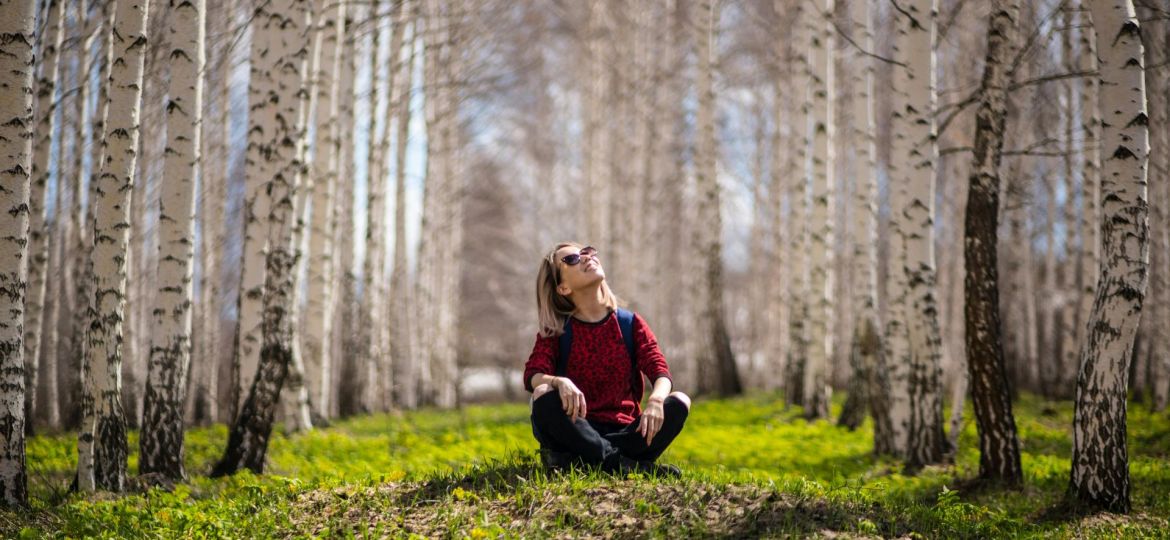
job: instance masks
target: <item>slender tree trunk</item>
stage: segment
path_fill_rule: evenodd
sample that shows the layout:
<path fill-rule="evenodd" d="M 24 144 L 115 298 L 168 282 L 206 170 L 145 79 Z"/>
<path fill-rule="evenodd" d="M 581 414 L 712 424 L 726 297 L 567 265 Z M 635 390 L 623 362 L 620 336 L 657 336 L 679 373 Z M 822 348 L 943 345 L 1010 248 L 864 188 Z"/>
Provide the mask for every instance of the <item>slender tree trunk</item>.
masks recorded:
<path fill-rule="evenodd" d="M 40 352 L 44 323 L 45 284 L 49 251 L 49 232 L 46 220 L 48 185 L 53 134 L 57 129 L 55 100 L 58 75 L 58 57 L 64 31 L 62 22 L 65 3 L 61 0 L 45 0 L 44 34 L 37 37 L 40 44 L 40 75 L 37 79 L 34 138 L 36 138 L 31 171 L 32 184 L 29 241 L 28 288 L 24 313 L 24 357 L 26 433 L 32 435 Z"/>
<path fill-rule="evenodd" d="M 395 154 L 395 193 L 394 254 L 390 285 L 389 310 L 389 320 L 391 328 L 390 355 L 394 362 L 394 401 L 397 405 L 410 407 L 414 405 L 414 395 L 412 381 L 412 355 L 409 347 L 408 312 L 410 290 L 407 273 L 406 206 L 406 163 L 411 115 L 411 102 L 413 95 L 413 77 L 415 58 L 416 25 L 412 23 L 409 46 L 410 52 L 402 68 L 403 83 L 399 86 L 398 97 L 392 104 L 398 108 L 397 136 Z M 415 4 L 403 8 L 411 20 L 415 18 Z M 406 20 L 400 28 L 405 32 Z"/>
<path fill-rule="evenodd" d="M 702 261 L 701 302 L 698 315 L 700 342 L 704 344 L 697 357 L 700 367 L 700 391 L 729 395 L 743 392 L 730 343 L 723 306 L 724 295 L 720 205 L 720 191 L 716 177 L 717 167 L 717 140 L 715 132 L 715 97 L 713 84 L 717 52 L 717 32 L 720 9 L 720 0 L 701 0 L 699 5 L 696 43 L 699 66 L 697 89 L 698 95 L 696 160 L 696 179 L 699 198 L 699 217 L 706 225 L 698 228 L 696 242 L 699 249 L 698 256 Z"/>
<path fill-rule="evenodd" d="M 1023 482 L 1018 439 L 1006 380 L 999 313 L 997 243 L 1000 180 L 998 172 L 1002 154 L 1007 106 L 1008 67 L 1017 50 L 1013 43 L 1019 12 L 1018 4 L 1013 0 L 994 0 L 988 31 L 988 46 L 982 85 L 982 98 L 976 118 L 975 152 L 969 184 L 965 229 L 966 288 L 965 301 L 969 379 L 980 440 L 980 478 L 1015 486 Z"/>
<path fill-rule="evenodd" d="M 36 3 L 30 0 L 20 1 L 6 0 L 0 4 L 0 32 L 5 38 L 0 46 L 0 86 L 8 90 L 0 94 L 0 210 L 0 241 L 7 256 L 0 258 L 0 387 L 0 450 L 0 502 L 6 507 L 23 507 L 28 505 L 24 425 L 26 418 L 24 391 L 23 326 L 25 322 L 24 306 L 28 272 L 30 212 L 33 124 L 34 39 Z"/>
<path fill-rule="evenodd" d="M 356 124 L 354 112 L 354 87 L 356 68 L 356 38 L 351 31 L 343 37 L 339 82 L 339 109 L 338 176 L 340 195 L 336 213 L 337 221 L 334 225 L 336 232 L 338 249 L 339 299 L 337 308 L 340 312 L 342 323 L 339 328 L 344 330 L 337 333 L 339 355 L 337 384 L 329 390 L 336 393 L 333 410 L 341 416 L 355 414 L 359 394 L 357 373 L 351 370 L 357 361 L 356 332 L 350 331 L 358 326 L 354 244 L 355 240 L 354 155 L 354 141 L 353 134 Z M 345 28 L 353 28 L 353 4 L 348 3 L 343 23 Z"/>
<path fill-rule="evenodd" d="M 1139 23 L 1131 0 L 1095 0 L 1089 3 L 1096 39 L 1104 47 L 1099 51 L 1101 87 L 1100 110 L 1104 112 L 1102 139 L 1105 171 L 1101 178 L 1103 258 L 1097 294 L 1089 320 L 1087 339 L 1082 345 L 1080 367 L 1077 382 L 1070 495 L 1086 505 L 1124 513 L 1130 509 L 1126 431 L 1127 367 L 1145 294 L 1149 256 L 1146 189 L 1149 149 L 1143 53 Z"/>
<path fill-rule="evenodd" d="M 1150 314 L 1155 329 L 1165 328 L 1170 320 L 1170 151 L 1153 151 L 1150 156 L 1149 172 L 1151 197 L 1151 263 L 1152 267 L 1150 297 L 1154 308 Z M 1160 65 L 1160 69 L 1147 71 L 1150 126 L 1167 126 L 1170 122 L 1170 63 L 1170 36 L 1166 35 L 1170 27 L 1166 20 L 1151 22 L 1149 30 L 1144 30 L 1142 35 L 1146 50 L 1147 66 Z M 1151 335 L 1151 368 L 1155 375 L 1151 378 L 1153 411 L 1164 411 L 1170 398 L 1170 336 L 1156 329 Z M 1150 145 L 1152 149 L 1170 149 L 1170 136 L 1165 129 L 1150 129 Z M 1157 18 L 1153 5 L 1147 5 L 1145 10 L 1139 11 L 1144 20 Z"/>
<path fill-rule="evenodd" d="M 896 180 L 907 183 L 907 195 L 894 210 L 905 227 L 901 230 L 905 251 L 904 269 L 908 288 L 907 328 L 909 336 L 910 367 L 908 375 L 909 417 L 906 459 L 912 467 L 937 463 L 943 460 L 948 449 L 943 427 L 940 351 L 941 346 L 936 295 L 937 272 L 934 259 L 934 240 L 935 167 L 937 156 L 936 130 L 933 114 L 937 100 L 934 79 L 935 56 L 933 38 L 937 0 L 914 0 L 905 4 L 905 9 L 898 18 L 898 57 L 906 61 L 907 68 L 895 70 L 895 79 L 906 100 L 898 105 L 905 122 L 907 142 L 903 174 Z"/>
<path fill-rule="evenodd" d="M 1076 353 L 1077 357 L 1074 373 L 1079 372 L 1079 360 L 1080 350 L 1088 339 L 1088 320 L 1096 297 L 1101 261 L 1101 139 L 1100 78 L 1087 76 L 1083 81 L 1083 93 L 1080 103 L 1080 118 L 1082 125 L 1084 157 L 1083 178 L 1080 193 L 1083 204 L 1078 225 L 1081 242 L 1078 254 L 1078 283 L 1075 300 L 1078 317 L 1075 328 Z M 1098 70 L 1097 42 L 1086 3 L 1090 0 L 1076 0 L 1080 8 L 1081 22 L 1078 69 L 1085 71 L 1094 71 Z"/>
<path fill-rule="evenodd" d="M 103 107 L 105 120 L 100 168 L 95 189 L 92 257 L 94 286 L 87 340 L 89 347 L 86 363 L 87 386 L 93 403 L 93 415 L 86 418 L 79 446 L 79 488 L 84 491 L 99 489 L 120 492 L 125 488 L 127 457 L 126 419 L 121 396 L 121 376 L 129 247 L 128 243 L 132 188 L 138 145 L 140 104 L 146 37 L 148 3 L 134 0 L 118 0 L 115 5 L 108 59 L 110 67 L 106 102 Z M 84 440 L 90 432 L 92 439 Z"/>
<path fill-rule="evenodd" d="M 261 348 L 266 276 L 266 258 L 270 248 L 268 244 L 268 218 L 271 212 L 272 197 L 267 189 L 269 183 L 278 172 L 279 163 L 268 155 L 273 151 L 266 146 L 272 139 L 271 131 L 278 129 L 271 114 L 258 110 L 276 95 L 276 89 L 271 87 L 275 74 L 263 72 L 277 61 L 256 44 L 258 40 L 264 42 L 270 37 L 257 35 L 261 26 L 253 26 L 249 84 L 248 91 L 249 113 L 245 162 L 243 216 L 244 224 L 237 320 L 236 345 L 232 359 L 229 419 L 235 423 L 258 369 L 259 356 Z M 263 13 L 278 12 L 276 6 L 268 5 L 263 10 L 258 7 L 252 10 L 253 23 Z"/>
<path fill-rule="evenodd" d="M 801 105 L 794 116 L 797 120 L 793 130 L 798 136 L 797 151 L 789 155 L 792 161 L 786 169 L 791 171 L 788 197 L 790 227 L 787 259 L 789 268 L 788 292 L 789 314 L 789 340 L 784 377 L 784 390 L 788 404 L 799 404 L 803 396 L 803 373 L 809 350 L 809 342 L 806 323 L 809 313 L 809 202 L 809 183 L 808 174 L 809 154 L 812 143 L 808 128 L 812 107 L 810 89 L 811 83 L 811 69 L 805 44 L 809 39 L 806 34 L 810 26 L 805 20 L 812 16 L 806 11 L 805 3 L 801 2 L 793 8 L 793 40 L 791 53 L 794 72 L 793 97 L 799 96 Z"/>
<path fill-rule="evenodd" d="M 853 129 L 850 136 L 851 149 L 855 157 L 853 168 L 854 187 L 852 212 L 854 236 L 851 243 L 853 254 L 851 277 L 853 285 L 853 302 L 856 312 L 850 354 L 850 361 L 854 371 L 846 404 L 838 421 L 839 425 L 855 429 L 863 422 L 867 405 L 874 420 L 875 451 L 889 439 L 890 425 L 884 379 L 885 373 L 878 313 L 877 237 L 878 223 L 878 202 L 874 98 L 874 68 L 872 59 L 858 50 L 852 54 L 853 65 L 851 71 Z M 854 1 L 849 5 L 853 39 L 866 51 L 875 50 L 869 2 Z"/>
<path fill-rule="evenodd" d="M 370 10 L 372 20 L 370 54 L 370 65 L 371 75 L 369 132 L 367 137 L 368 151 L 367 200 L 365 250 L 361 304 L 366 344 L 363 364 L 361 406 L 362 412 L 368 413 L 376 411 L 379 393 L 379 371 L 384 362 L 380 336 L 383 325 L 381 303 L 383 298 L 381 283 L 384 257 L 385 175 L 384 139 L 388 137 L 389 123 L 377 121 L 380 98 L 388 81 L 379 74 L 383 62 L 379 55 L 381 27 L 379 15 L 380 1 L 373 0 Z M 384 128 L 380 131 L 378 127 L 380 123 Z"/>
<path fill-rule="evenodd" d="M 310 400 L 321 417 L 329 416 L 332 361 L 331 338 L 333 330 L 335 271 L 334 243 L 335 197 L 338 174 L 340 149 L 339 116 L 341 103 L 345 98 L 339 95 L 342 60 L 340 42 L 345 36 L 346 2 L 330 3 L 318 0 L 317 12 L 323 14 L 316 24 L 314 43 L 313 73 L 317 103 L 315 122 L 320 136 L 315 147 L 312 166 L 312 207 L 309 254 L 309 281 L 305 351 L 306 377 L 310 386 Z"/>
<path fill-rule="evenodd" d="M 146 384 L 139 464 L 140 473 L 160 473 L 176 481 L 185 479 L 183 410 L 190 362 L 194 263 L 195 187 L 200 168 L 200 149 L 203 102 L 203 70 L 205 66 L 205 0 L 172 0 L 170 19 L 170 84 L 167 108 L 167 143 L 165 155 L 165 179 L 160 203 L 158 276 L 159 286 L 155 303 L 148 377 Z"/>
<path fill-rule="evenodd" d="M 231 475 L 243 467 L 262 474 L 267 447 L 279 401 L 280 393 L 296 351 L 294 270 L 299 253 L 295 239 L 297 188 L 304 169 L 299 154 L 307 120 L 306 110 L 308 57 L 310 49 L 310 7 L 307 0 L 280 0 L 258 6 L 254 20 L 252 52 L 253 66 L 252 95 L 262 100 L 251 107 L 250 125 L 270 130 L 257 133 L 254 141 L 270 151 L 250 150 L 256 159 L 246 169 L 248 175 L 265 173 L 272 205 L 268 218 L 268 251 L 265 264 L 263 339 L 258 370 L 243 405 L 232 426 L 224 456 L 212 470 L 212 476 Z M 274 100 L 274 96 L 292 96 L 298 94 L 303 98 Z M 258 166 L 261 160 L 268 162 L 262 169 Z"/>
<path fill-rule="evenodd" d="M 1065 262 L 1061 265 L 1060 306 L 1060 352 L 1057 382 L 1053 389 L 1057 396 L 1063 399 L 1071 397 L 1077 358 L 1076 327 L 1081 319 L 1078 312 L 1077 273 L 1078 267 L 1073 253 L 1074 239 L 1079 230 L 1076 226 L 1077 214 L 1075 191 L 1076 152 L 1074 140 L 1075 126 L 1076 94 L 1073 81 L 1065 81 L 1061 88 L 1066 99 L 1061 110 L 1064 127 L 1063 144 L 1063 191 L 1065 195 L 1062 218 L 1065 225 Z M 1077 68 L 1077 60 L 1073 44 L 1074 12 L 1070 2 L 1063 7 L 1062 14 L 1065 29 L 1062 33 L 1062 67 L 1067 72 L 1074 72 Z"/>

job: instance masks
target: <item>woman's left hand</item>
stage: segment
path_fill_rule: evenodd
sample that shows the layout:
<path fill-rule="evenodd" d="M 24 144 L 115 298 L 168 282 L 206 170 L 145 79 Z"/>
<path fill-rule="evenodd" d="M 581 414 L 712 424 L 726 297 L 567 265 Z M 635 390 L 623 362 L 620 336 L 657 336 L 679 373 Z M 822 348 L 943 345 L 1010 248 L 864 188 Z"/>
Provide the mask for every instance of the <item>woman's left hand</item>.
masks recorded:
<path fill-rule="evenodd" d="M 638 428 L 638 432 L 646 438 L 646 445 L 651 444 L 652 440 L 662 427 L 664 419 L 663 401 L 651 398 L 641 416 Z"/>

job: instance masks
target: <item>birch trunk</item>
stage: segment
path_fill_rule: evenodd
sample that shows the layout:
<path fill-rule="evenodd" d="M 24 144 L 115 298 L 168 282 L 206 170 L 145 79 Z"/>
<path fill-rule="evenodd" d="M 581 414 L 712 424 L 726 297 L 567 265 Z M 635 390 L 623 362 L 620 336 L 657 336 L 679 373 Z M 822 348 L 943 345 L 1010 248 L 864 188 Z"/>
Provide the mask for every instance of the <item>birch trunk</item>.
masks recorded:
<path fill-rule="evenodd" d="M 1061 268 L 1059 335 L 1060 339 L 1058 380 L 1053 389 L 1057 396 L 1066 400 L 1072 395 L 1069 391 L 1073 386 L 1077 357 L 1076 328 L 1080 319 L 1077 307 L 1077 266 L 1073 255 L 1074 239 L 1079 230 L 1074 225 L 1078 222 L 1075 192 L 1076 151 L 1074 142 L 1076 93 L 1072 81 L 1066 81 L 1062 86 L 1064 103 L 1061 109 L 1064 128 L 1063 145 L 1063 191 L 1065 195 L 1062 219 L 1065 225 L 1065 260 Z M 1077 59 L 1074 51 L 1072 30 L 1075 24 L 1071 5 L 1066 4 L 1062 11 L 1064 30 L 1062 34 L 1062 66 L 1065 72 L 1075 72 L 1077 68 Z"/>
<path fill-rule="evenodd" d="M 159 473 L 175 481 L 185 480 L 183 410 L 190 362 L 194 263 L 195 187 L 201 159 L 200 149 L 203 105 L 203 70 L 205 66 L 205 0 L 171 0 L 169 35 L 170 88 L 167 109 L 167 145 L 164 159 L 165 179 L 160 200 L 158 278 L 159 286 L 153 311 L 152 340 L 144 400 L 143 425 L 140 441 L 139 473 Z"/>
<path fill-rule="evenodd" d="M 811 97 L 813 121 L 811 125 L 813 146 L 811 235 L 809 337 L 810 345 L 803 375 L 803 405 L 806 418 L 828 418 L 830 391 L 828 384 L 829 363 L 833 357 L 835 338 L 832 325 L 835 281 L 834 270 L 834 158 L 834 139 L 833 96 L 835 89 L 833 52 L 835 48 L 835 33 L 833 22 L 835 0 L 824 0 L 823 9 L 815 11 L 809 19 L 810 27 Z"/>
<path fill-rule="evenodd" d="M 809 342 L 806 323 L 809 313 L 809 248 L 808 167 L 812 142 L 809 136 L 809 126 L 812 104 L 810 100 L 811 72 L 807 51 L 802 45 L 810 40 L 806 34 L 809 28 L 806 18 L 813 16 L 806 12 L 805 3 L 801 2 L 794 9 L 792 60 L 794 67 L 792 95 L 801 97 L 799 111 L 795 115 L 794 130 L 798 142 L 796 151 L 790 154 L 792 161 L 786 169 L 791 171 L 788 190 L 790 231 L 787 261 L 789 315 L 789 339 L 783 385 L 788 404 L 799 404 L 803 396 L 803 373 L 809 350 Z"/>
<path fill-rule="evenodd" d="M 271 67 L 273 60 L 265 61 L 264 49 L 254 44 L 251 49 L 250 80 L 248 90 L 249 114 L 245 162 L 243 215 L 244 225 L 235 349 L 233 353 L 231 374 L 232 378 L 229 418 L 234 423 L 239 415 L 239 411 L 257 373 L 262 337 L 267 255 L 269 251 L 268 240 L 268 220 L 271 210 L 271 197 L 267 190 L 268 183 L 278 172 L 278 164 L 269 156 L 274 150 L 268 146 L 273 139 L 272 131 L 280 128 L 270 123 L 275 121 L 265 107 L 271 107 L 273 74 L 261 70 Z M 270 39 L 256 36 L 261 26 L 253 26 L 252 41 Z M 255 8 L 252 14 L 253 18 L 268 12 Z M 276 12 L 275 5 L 265 8 Z M 251 115 L 261 115 L 255 120 Z"/>
<path fill-rule="evenodd" d="M 121 396 L 121 376 L 129 246 L 128 241 L 131 200 L 138 145 L 140 103 L 147 38 L 146 33 L 149 3 L 145 0 L 118 0 L 115 5 L 108 59 L 110 67 L 106 102 L 103 107 L 105 120 L 99 173 L 95 188 L 92 262 L 94 286 L 87 340 L 90 348 L 85 359 L 88 389 L 93 403 L 92 415 L 84 419 L 83 433 L 79 441 L 79 488 L 84 491 L 99 489 L 120 492 L 125 488 L 127 461 L 126 419 Z"/>
<path fill-rule="evenodd" d="M 282 388 L 296 352 L 294 269 L 300 252 L 294 242 L 297 214 L 297 190 L 303 170 L 300 155 L 307 119 L 305 91 L 310 50 L 310 7 L 307 0 L 281 0 L 258 6 L 254 20 L 252 51 L 254 79 L 250 83 L 253 95 L 264 98 L 252 110 L 250 133 L 256 133 L 255 141 L 265 149 L 256 156 L 266 162 L 262 170 L 258 161 L 250 162 L 245 170 L 249 176 L 263 172 L 272 175 L 265 177 L 272 204 L 268 218 L 268 251 L 265 264 L 263 339 L 259 366 L 249 392 L 231 429 L 225 454 L 212 470 L 211 476 L 230 475 L 245 467 L 258 474 L 263 472 L 265 456 Z"/>
<path fill-rule="evenodd" d="M 414 395 L 412 381 L 412 356 L 409 346 L 408 316 L 409 300 L 409 290 L 407 270 L 406 211 L 406 164 L 413 92 L 415 55 L 416 25 L 411 21 L 411 38 L 407 45 L 410 51 L 402 68 L 403 82 L 400 86 L 397 99 L 393 104 L 398 108 L 397 135 L 395 154 L 395 195 L 394 254 L 390 282 L 389 319 L 391 330 L 390 355 L 394 362 L 394 383 L 392 387 L 395 404 L 412 408 L 414 404 Z M 407 18 L 415 19 L 415 4 L 405 7 Z M 406 24 L 405 19 L 401 27 L 405 32 Z"/>
<path fill-rule="evenodd" d="M 966 284 L 965 289 L 966 335 L 969 377 L 980 442 L 980 478 L 1016 486 L 1023 482 L 1018 440 L 1006 378 L 999 313 L 997 243 L 1000 180 L 998 170 L 1001 161 L 1007 106 L 1008 67 L 1018 48 L 1014 44 L 1015 28 L 1019 15 L 1018 4 L 1013 0 L 995 0 L 991 10 L 980 106 L 976 114 L 975 151 L 969 185 L 965 223 Z"/>
<path fill-rule="evenodd" d="M 1083 204 L 1078 225 L 1081 242 L 1078 254 L 1078 285 L 1075 299 L 1078 317 L 1075 329 L 1075 338 L 1077 345 L 1077 355 L 1076 368 L 1079 373 L 1080 351 L 1088 339 L 1088 318 L 1091 314 L 1096 296 L 1101 263 L 1101 133 L 1102 129 L 1100 99 L 1101 81 L 1096 77 L 1085 77 L 1080 114 L 1082 125 L 1084 156 L 1083 179 L 1080 193 Z M 1097 35 L 1093 29 L 1091 16 L 1086 5 L 1089 0 L 1077 0 L 1082 19 L 1079 43 L 1079 68 L 1084 71 L 1098 71 Z"/>
<path fill-rule="evenodd" d="M 377 410 L 379 372 L 382 365 L 384 352 L 381 347 L 382 309 L 382 298 L 381 283 L 384 257 L 385 175 L 384 141 L 389 130 L 388 122 L 377 122 L 380 97 L 388 81 L 379 74 L 383 63 L 379 55 L 381 27 L 379 16 L 380 0 L 373 0 L 370 9 L 373 25 L 371 29 L 370 62 L 371 79 L 369 132 L 367 138 L 368 150 L 366 233 L 361 306 L 362 304 L 366 347 L 362 380 L 361 411 L 367 413 Z M 380 133 L 378 127 L 381 123 L 383 128 Z"/>
<path fill-rule="evenodd" d="M 1170 151 L 1151 152 L 1149 169 L 1151 197 L 1155 200 L 1150 209 L 1157 210 L 1151 218 L 1151 256 L 1157 258 L 1150 262 L 1155 268 L 1151 276 L 1151 298 L 1155 308 L 1152 314 L 1156 328 L 1165 328 L 1170 318 Z M 1151 31 L 1142 32 L 1147 52 L 1147 65 L 1162 65 L 1161 69 L 1149 71 L 1148 76 L 1150 122 L 1152 126 L 1167 126 L 1170 122 L 1170 54 L 1170 36 L 1158 31 L 1156 22 L 1151 24 Z M 1155 331 L 1152 336 L 1154 341 L 1150 346 L 1152 367 L 1156 376 L 1151 378 L 1153 394 L 1152 407 L 1155 411 L 1163 411 L 1170 400 L 1170 337 L 1164 332 Z M 1152 129 L 1150 133 L 1150 148 L 1170 149 L 1170 136 L 1165 129 Z M 1168 28 L 1165 20 L 1160 27 Z M 1147 6 L 1147 14 L 1152 10 L 1152 6 Z"/>
<path fill-rule="evenodd" d="M 56 129 L 56 88 L 58 77 L 58 57 L 64 31 L 62 21 L 65 3 L 60 0 L 46 0 L 44 34 L 37 37 L 40 44 L 40 74 L 36 83 L 34 146 L 31 173 L 32 189 L 30 202 L 31 206 L 29 230 L 28 287 L 24 312 L 24 357 L 26 433 L 32 435 L 41 342 L 45 297 L 47 264 L 49 255 L 49 233 L 47 220 L 49 165 L 53 134 Z"/>
<path fill-rule="evenodd" d="M 317 9 L 322 16 L 315 26 L 313 72 L 316 96 L 316 125 L 320 136 L 315 147 L 312 166 L 312 206 L 309 255 L 309 280 L 305 348 L 306 377 L 310 387 L 310 400 L 321 417 L 329 416 L 332 361 L 331 338 L 333 331 L 335 272 L 334 244 L 335 196 L 339 168 L 340 144 L 340 104 L 345 98 L 339 95 L 342 48 L 337 45 L 345 36 L 346 2 L 339 2 L 334 5 L 318 0 Z"/>
<path fill-rule="evenodd" d="M 1075 405 L 1072 470 L 1068 494 L 1087 505 L 1125 514 L 1130 508 L 1126 431 L 1127 367 L 1145 294 L 1149 256 L 1146 189 L 1149 148 L 1144 71 L 1144 56 L 1139 23 L 1131 0 L 1093 0 L 1089 5 L 1097 40 L 1103 47 L 1099 54 L 1101 87 L 1100 110 L 1104 112 L 1102 137 L 1104 161 L 1101 189 L 1103 256 L 1097 294 L 1088 322 L 1087 339 L 1082 345 Z"/>
<path fill-rule="evenodd" d="M 853 63 L 850 74 L 852 91 L 852 115 L 851 150 L 856 157 L 853 163 L 854 187 L 852 213 L 853 220 L 852 261 L 853 304 L 856 310 L 850 355 L 853 374 L 846 403 L 838 424 L 854 430 L 863 422 L 867 405 L 874 420 L 874 442 L 888 440 L 890 427 L 884 380 L 885 371 L 882 353 L 877 292 L 878 285 L 877 260 L 878 201 L 874 103 L 874 61 L 856 49 L 851 56 Z M 866 51 L 875 50 L 869 1 L 853 1 L 849 7 L 853 39 Z"/>
<path fill-rule="evenodd" d="M 723 305 L 724 285 L 723 280 L 721 198 L 717 176 L 717 141 L 715 131 L 715 97 L 713 85 L 717 51 L 716 47 L 720 8 L 720 0 L 700 0 L 696 41 L 698 61 L 698 80 L 697 143 L 695 151 L 697 189 L 699 198 L 698 216 L 705 225 L 697 228 L 696 243 L 699 250 L 697 254 L 703 266 L 700 273 L 702 277 L 697 326 L 702 346 L 697 357 L 699 364 L 699 390 L 724 396 L 742 393 L 742 388 L 728 334 Z"/>
<path fill-rule="evenodd" d="M 339 82 L 339 108 L 338 177 L 340 193 L 334 226 L 338 251 L 339 298 L 337 308 L 341 313 L 342 328 L 349 329 L 356 328 L 359 323 L 357 317 L 356 284 L 354 252 L 355 233 L 354 210 L 355 202 L 353 172 L 354 158 L 354 143 L 353 134 L 356 123 L 354 113 L 354 83 L 357 59 L 355 38 L 351 32 L 343 38 Z M 336 393 L 336 399 L 329 400 L 334 404 L 333 411 L 342 416 L 353 414 L 356 410 L 355 401 L 359 397 L 356 372 L 351 373 L 352 366 L 358 361 L 355 332 L 344 331 L 337 334 L 340 361 L 337 366 L 338 382 L 330 391 Z M 345 28 L 353 28 L 353 5 L 348 2 L 343 24 Z"/>
<path fill-rule="evenodd" d="M 24 308 L 29 256 L 29 239 L 33 125 L 34 37 L 37 2 L 6 0 L 0 3 L 0 32 L 5 38 L 0 50 L 0 85 L 8 90 L 0 94 L 0 210 L 0 241 L 4 252 L 13 255 L 0 258 L 0 386 L 0 449 L 0 502 L 6 507 L 24 507 L 28 505 L 24 425 L 26 418 L 24 391 L 23 326 L 25 322 Z"/>
<path fill-rule="evenodd" d="M 915 0 L 906 3 L 906 8 L 899 18 L 899 48 L 908 68 L 896 70 L 895 77 L 904 90 L 907 100 L 898 104 L 906 120 L 907 140 L 904 170 L 896 179 L 907 184 L 907 197 L 894 210 L 902 222 L 908 299 L 907 326 L 910 348 L 908 382 L 909 408 L 907 450 L 907 461 L 913 467 L 937 463 L 943 460 L 948 449 L 943 427 L 940 355 L 941 348 L 936 287 L 937 277 L 934 255 L 935 166 L 938 152 L 933 112 L 937 100 L 934 76 L 936 58 L 933 45 L 938 0 Z"/>

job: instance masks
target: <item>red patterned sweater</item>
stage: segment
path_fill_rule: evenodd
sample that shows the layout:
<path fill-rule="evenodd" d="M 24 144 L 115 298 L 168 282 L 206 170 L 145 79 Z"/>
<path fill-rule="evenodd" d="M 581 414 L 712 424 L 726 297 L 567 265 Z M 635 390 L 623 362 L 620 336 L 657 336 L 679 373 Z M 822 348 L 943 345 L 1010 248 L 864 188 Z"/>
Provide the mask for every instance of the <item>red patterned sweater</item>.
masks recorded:
<path fill-rule="evenodd" d="M 641 412 L 640 404 L 641 396 L 635 396 L 631 384 L 631 363 L 616 316 L 612 312 L 602 320 L 592 324 L 571 318 L 573 341 L 567 364 L 567 377 L 579 388 L 586 398 L 587 420 L 625 425 L 631 423 Z M 632 326 L 638 370 L 652 382 L 661 377 L 672 377 L 652 331 L 641 317 L 635 314 Z M 546 338 L 538 336 L 524 370 L 524 387 L 532 392 L 531 379 L 537 373 L 554 374 L 560 336 Z"/>

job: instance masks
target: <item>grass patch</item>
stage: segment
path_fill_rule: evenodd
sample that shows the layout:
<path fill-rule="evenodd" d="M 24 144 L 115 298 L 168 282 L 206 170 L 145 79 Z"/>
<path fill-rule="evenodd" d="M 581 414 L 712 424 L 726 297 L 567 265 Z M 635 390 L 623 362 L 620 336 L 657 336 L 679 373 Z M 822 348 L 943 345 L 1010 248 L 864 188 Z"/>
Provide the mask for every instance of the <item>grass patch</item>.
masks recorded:
<path fill-rule="evenodd" d="M 186 463 L 192 480 L 170 492 L 154 489 L 132 494 L 83 496 L 66 492 L 76 463 L 76 440 L 72 434 L 34 437 L 27 444 L 32 510 L 0 513 L 0 537 L 188 538 L 257 536 L 534 537 L 570 536 L 667 537 L 824 535 L 829 536 L 915 536 L 948 538 L 1025 537 L 1169 537 L 1170 420 L 1135 405 L 1129 414 L 1133 514 L 1126 516 L 1103 514 L 1084 516 L 1061 506 L 1070 468 L 1072 404 L 1053 404 L 1026 397 L 1016 405 L 1027 485 L 1021 492 L 970 488 L 965 480 L 975 475 L 978 457 L 974 424 L 966 424 L 954 465 L 931 467 L 909 477 L 897 462 L 871 457 L 871 426 L 850 432 L 827 422 L 807 422 L 773 395 L 756 395 L 738 399 L 698 401 L 681 436 L 663 458 L 684 468 L 683 478 L 616 477 L 583 469 L 550 476 L 538 467 L 525 404 L 477 406 L 458 411 L 423 411 L 349 419 L 310 433 L 272 436 L 267 476 L 244 474 L 213 480 L 205 476 L 221 453 L 227 434 L 223 426 L 188 431 Z M 136 434 L 131 434 L 131 449 L 137 449 Z"/>

